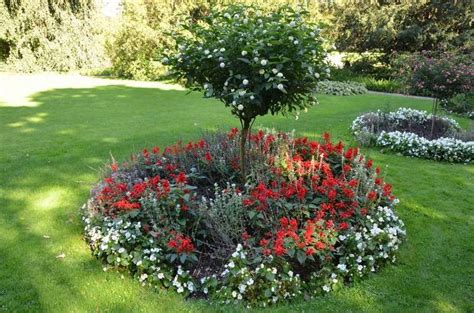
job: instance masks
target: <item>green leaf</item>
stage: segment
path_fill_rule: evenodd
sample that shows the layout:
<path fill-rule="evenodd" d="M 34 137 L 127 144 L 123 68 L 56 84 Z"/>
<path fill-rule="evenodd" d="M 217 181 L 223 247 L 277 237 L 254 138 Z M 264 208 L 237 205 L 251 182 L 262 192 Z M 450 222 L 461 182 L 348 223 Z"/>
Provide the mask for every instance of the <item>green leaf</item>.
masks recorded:
<path fill-rule="evenodd" d="M 304 264 L 305 261 L 307 257 L 305 253 L 301 250 L 298 250 L 297 253 L 297 260 L 301 263 L 299 264 Z"/>
<path fill-rule="evenodd" d="M 244 58 L 236 58 L 239 60 L 245 63 L 250 64 L 251 63 L 248 59 Z"/>

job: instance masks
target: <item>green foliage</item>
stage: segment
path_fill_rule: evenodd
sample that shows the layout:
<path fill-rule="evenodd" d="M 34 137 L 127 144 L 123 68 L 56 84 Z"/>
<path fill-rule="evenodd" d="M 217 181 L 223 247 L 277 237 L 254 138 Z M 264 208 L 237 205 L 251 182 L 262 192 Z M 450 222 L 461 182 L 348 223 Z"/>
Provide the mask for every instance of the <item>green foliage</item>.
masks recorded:
<path fill-rule="evenodd" d="M 348 69 L 332 69 L 332 79 L 338 81 L 352 81 L 360 83 L 365 85 L 368 90 L 384 92 L 401 92 L 404 90 L 404 86 L 400 80 L 392 78 L 376 78 L 371 75 L 364 75 L 355 73 Z"/>
<path fill-rule="evenodd" d="M 14 70 L 27 72 L 40 71 L 66 71 L 84 68 L 91 68 L 103 66 L 105 62 L 100 26 L 100 20 L 92 1 L 11 1 L 0 4 L 0 23 L 7 26 L 0 31 L 0 53 L 6 61 L 10 68 Z"/>
<path fill-rule="evenodd" d="M 358 83 L 359 82 L 347 81 L 340 82 L 338 81 L 331 81 L 325 80 L 327 81 L 322 81 L 318 83 L 316 90 L 317 93 L 321 94 L 330 95 L 347 96 L 367 93 L 367 89 L 364 84 Z"/>
<path fill-rule="evenodd" d="M 448 111 L 460 114 L 466 116 L 470 118 L 474 118 L 474 92 L 464 93 L 458 94 L 451 98 L 447 101 L 443 102 L 443 108 Z"/>
<path fill-rule="evenodd" d="M 335 41 L 337 48 L 346 51 L 357 51 L 361 52 L 369 50 L 382 51 L 388 53 L 394 51 L 415 51 L 437 49 L 441 47 L 455 47 L 472 45 L 472 7 L 469 1 L 425 1 L 421 2 L 409 1 L 364 2 L 349 6 L 343 0 L 335 8 L 333 12 L 333 20 L 334 28 L 332 32 L 332 37 Z"/>
<path fill-rule="evenodd" d="M 190 1 L 154 0 L 156 1 L 134 0 L 124 0 L 122 14 L 117 31 L 113 31 L 106 44 L 106 49 L 112 63 L 112 73 L 117 76 L 139 80 L 156 80 L 165 74 L 165 69 L 162 64 L 156 61 L 156 56 L 159 50 L 169 46 L 171 38 L 167 37 L 165 33 L 171 30 L 182 15 L 187 16 L 194 16 L 199 15 L 200 2 Z"/>
<path fill-rule="evenodd" d="M 184 31 L 172 34 L 176 41 L 176 50 L 165 52 L 163 62 L 172 66 L 173 74 L 186 80 L 186 86 L 194 90 L 203 90 L 206 97 L 215 97 L 231 108 L 231 112 L 242 121 L 249 123 L 260 115 L 284 113 L 306 108 L 316 100 L 311 94 L 321 76 L 325 76 L 329 71 L 324 60 L 325 54 L 317 25 L 304 20 L 308 12 L 297 12 L 286 6 L 268 14 L 260 12 L 256 7 L 246 6 L 231 6 L 221 11 L 213 11 L 197 24 L 191 20 L 189 24 L 183 26 Z"/>

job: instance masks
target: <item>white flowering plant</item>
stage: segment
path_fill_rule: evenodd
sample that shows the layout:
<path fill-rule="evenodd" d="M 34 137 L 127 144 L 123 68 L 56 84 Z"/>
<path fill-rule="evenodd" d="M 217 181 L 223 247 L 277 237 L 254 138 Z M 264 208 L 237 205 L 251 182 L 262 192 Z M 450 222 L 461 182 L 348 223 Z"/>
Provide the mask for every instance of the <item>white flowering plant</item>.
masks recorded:
<path fill-rule="evenodd" d="M 470 163 L 474 161 L 474 141 L 464 140 L 457 139 L 462 135 L 460 126 L 455 120 L 448 117 L 437 117 L 435 124 L 432 124 L 433 116 L 427 112 L 408 108 L 401 108 L 393 112 L 384 112 L 380 111 L 367 113 L 360 116 L 355 119 L 352 124 L 351 129 L 355 136 L 361 141 L 366 141 L 367 144 L 379 146 L 402 154 L 407 156 L 444 161 L 463 163 Z M 432 125 L 435 125 L 434 132 L 435 138 L 431 138 L 433 134 Z"/>
<path fill-rule="evenodd" d="M 190 20 L 182 26 L 182 30 L 172 34 L 176 44 L 176 50 L 163 52 L 163 63 L 171 66 L 171 73 L 185 80 L 186 86 L 193 90 L 203 91 L 206 97 L 213 97 L 222 101 L 241 122 L 242 130 L 240 163 L 243 177 L 245 177 L 245 143 L 252 124 L 256 117 L 271 114 L 294 112 L 305 109 L 317 101 L 314 91 L 318 80 L 329 76 L 329 68 L 325 60 L 326 53 L 322 46 L 323 40 L 320 35 L 320 27 L 306 19 L 308 12 L 295 10 L 288 6 L 283 6 L 271 13 L 263 13 L 255 6 L 232 5 L 220 11 L 212 11 L 200 21 Z"/>

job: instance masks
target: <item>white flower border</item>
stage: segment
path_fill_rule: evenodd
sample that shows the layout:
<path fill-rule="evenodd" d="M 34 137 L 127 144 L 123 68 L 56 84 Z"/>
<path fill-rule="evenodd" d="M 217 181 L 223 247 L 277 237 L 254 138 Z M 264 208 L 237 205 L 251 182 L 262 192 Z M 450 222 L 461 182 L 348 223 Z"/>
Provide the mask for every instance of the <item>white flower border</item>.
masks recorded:
<path fill-rule="evenodd" d="M 356 135 L 363 133 L 368 133 L 374 136 L 376 145 L 382 147 L 395 151 L 407 156 L 444 161 L 464 163 L 470 163 L 474 161 L 474 141 L 465 142 L 454 138 L 446 138 L 446 137 L 430 140 L 410 132 L 403 132 L 397 131 L 389 132 L 383 131 L 378 134 L 375 134 L 365 126 L 365 119 L 370 115 L 376 117 L 378 116 L 388 118 L 391 122 L 396 123 L 403 121 L 410 120 L 414 122 L 424 122 L 432 118 L 432 115 L 427 112 L 408 108 L 401 108 L 394 112 L 385 113 L 381 111 L 367 113 L 356 118 L 353 122 L 351 128 L 352 132 Z M 439 117 L 449 123 L 453 129 L 459 130 L 460 126 L 455 120 L 445 117 Z"/>

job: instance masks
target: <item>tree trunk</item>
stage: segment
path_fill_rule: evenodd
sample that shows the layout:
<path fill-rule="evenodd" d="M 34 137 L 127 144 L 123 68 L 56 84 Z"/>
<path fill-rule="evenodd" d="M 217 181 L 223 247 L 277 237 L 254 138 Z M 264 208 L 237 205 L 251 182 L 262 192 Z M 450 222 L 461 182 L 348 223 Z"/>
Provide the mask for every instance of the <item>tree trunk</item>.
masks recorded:
<path fill-rule="evenodd" d="M 434 99 L 433 107 L 432 118 L 431 130 L 430 135 L 430 139 L 433 139 L 434 134 L 434 130 L 436 119 L 437 109 L 438 103 L 438 99 Z"/>
<path fill-rule="evenodd" d="M 246 120 L 245 119 L 242 123 L 242 128 L 240 138 L 240 164 L 241 172 L 243 183 L 245 183 L 247 174 L 246 171 L 246 146 L 247 138 L 249 133 L 250 125 L 250 121 Z"/>

